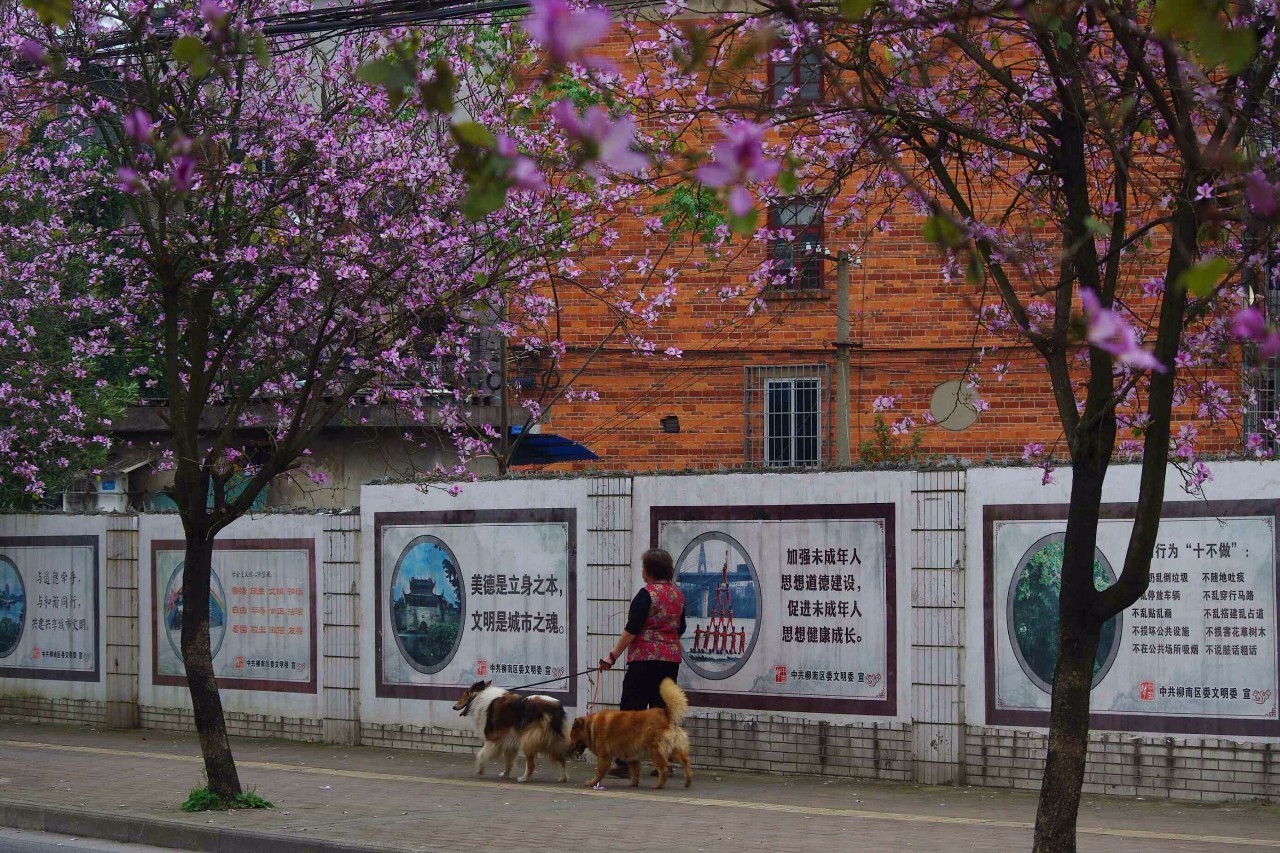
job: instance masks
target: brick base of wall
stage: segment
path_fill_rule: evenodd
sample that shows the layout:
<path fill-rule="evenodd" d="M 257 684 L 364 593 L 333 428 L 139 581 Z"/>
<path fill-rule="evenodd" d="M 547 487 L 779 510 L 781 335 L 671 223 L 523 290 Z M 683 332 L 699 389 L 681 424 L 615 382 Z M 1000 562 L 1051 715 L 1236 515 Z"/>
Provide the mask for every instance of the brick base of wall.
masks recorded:
<path fill-rule="evenodd" d="M 808 774 L 909 781 L 912 771 L 910 726 L 904 724 L 850 725 L 799 722 L 779 717 L 720 714 L 716 716 L 688 718 L 685 723 L 691 742 L 694 766 L 709 769 L 732 769 L 779 773 Z M 361 726 L 361 745 L 370 746 L 470 754 L 480 747 L 476 735 L 451 729 L 365 722 Z"/>
<path fill-rule="evenodd" d="M 912 772 L 912 733 L 910 725 L 899 723 L 845 725 L 797 721 L 781 717 L 723 713 L 686 719 L 695 767 L 910 781 Z M 1280 803 L 1280 743 L 1238 742 L 1224 739 L 1144 736 L 1107 732 L 1091 733 L 1085 793 L 1213 802 L 1254 801 Z M 1045 733 L 967 726 L 963 784 L 1029 790 L 1039 790 L 1047 740 Z M 360 727 L 362 745 L 471 754 L 479 747 L 475 734 L 450 729 L 364 722 Z M 47 723 L 104 725 L 106 705 L 99 701 L 0 696 L 0 719 Z M 323 742 L 323 720 L 228 712 L 228 733 L 238 737 L 269 737 L 308 742 Z M 195 728 L 190 710 L 143 706 L 139 708 L 142 728 L 190 732 Z"/>
<path fill-rule="evenodd" d="M 323 721 L 318 719 L 297 718 L 236 712 L 229 712 L 225 714 L 228 734 L 237 737 L 276 738 L 307 742 L 323 742 Z M 193 713 L 186 709 L 139 706 L 141 727 L 161 730 L 190 732 L 195 730 Z"/>
<path fill-rule="evenodd" d="M 106 716 L 106 703 L 90 700 L 53 699 L 38 697 L 22 697 L 0 696 L 0 718 L 19 720 L 25 722 L 104 725 Z"/>
<path fill-rule="evenodd" d="M 1225 739 L 1141 736 L 1119 733 L 1097 732 L 1091 734 L 1084 790 L 1089 793 L 1218 802 L 1231 801 L 1260 801 L 1280 803 L 1280 744 L 1238 742 Z M 968 727 L 966 741 L 966 784 L 1039 790 L 1048 736 L 1042 733 L 1003 729 Z"/>
<path fill-rule="evenodd" d="M 910 725 L 901 723 L 861 724 L 848 725 L 802 721 L 772 716 L 722 713 L 685 719 L 685 727 L 689 734 L 695 766 L 716 769 L 727 769 L 909 781 L 912 773 L 912 739 Z"/>
<path fill-rule="evenodd" d="M 456 753 L 473 753 L 481 746 L 479 737 L 471 732 L 461 733 L 455 730 L 437 727 L 424 727 L 395 724 L 383 724 L 362 722 L 360 729 L 360 742 L 362 746 L 421 750 Z"/>

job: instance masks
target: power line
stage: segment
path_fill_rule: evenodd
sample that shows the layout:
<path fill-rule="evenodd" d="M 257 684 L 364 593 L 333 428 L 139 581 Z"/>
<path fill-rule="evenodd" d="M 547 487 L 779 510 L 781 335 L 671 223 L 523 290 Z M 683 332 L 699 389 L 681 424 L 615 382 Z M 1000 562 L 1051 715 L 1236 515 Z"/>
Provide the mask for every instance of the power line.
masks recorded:
<path fill-rule="evenodd" d="M 426 24 L 462 21 L 470 23 L 469 19 L 526 11 L 529 5 L 528 0 L 385 0 L 355 7 L 341 6 L 270 15 L 250 20 L 250 26 L 261 31 L 264 36 L 275 39 L 299 36 L 317 39 L 361 32 L 382 30 Z M 96 53 L 102 55 L 126 56 L 141 50 L 143 45 L 135 41 L 130 31 L 116 33 L 99 43 Z M 154 38 L 162 42 L 173 41 L 181 34 L 175 26 L 161 26 L 156 29 Z M 632 0 L 616 0 L 603 5 L 615 9 L 651 4 Z"/>

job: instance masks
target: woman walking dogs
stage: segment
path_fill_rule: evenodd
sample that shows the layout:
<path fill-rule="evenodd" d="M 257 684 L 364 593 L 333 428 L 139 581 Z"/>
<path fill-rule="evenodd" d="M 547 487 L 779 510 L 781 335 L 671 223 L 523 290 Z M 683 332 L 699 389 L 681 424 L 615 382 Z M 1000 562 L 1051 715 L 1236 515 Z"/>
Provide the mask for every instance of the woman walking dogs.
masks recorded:
<path fill-rule="evenodd" d="M 671 555 L 665 549 L 650 549 L 642 555 L 642 576 L 645 586 L 638 591 L 629 607 L 627 623 L 612 651 L 598 663 L 601 670 L 609 670 L 623 652 L 627 652 L 627 669 L 625 673 L 619 710 L 644 710 L 655 707 L 666 707 L 659 688 L 664 678 L 677 679 L 681 655 L 680 639 L 686 628 L 684 595 L 674 581 L 674 564 Z M 619 761 L 610 772 L 610 776 L 629 777 L 627 766 Z"/>

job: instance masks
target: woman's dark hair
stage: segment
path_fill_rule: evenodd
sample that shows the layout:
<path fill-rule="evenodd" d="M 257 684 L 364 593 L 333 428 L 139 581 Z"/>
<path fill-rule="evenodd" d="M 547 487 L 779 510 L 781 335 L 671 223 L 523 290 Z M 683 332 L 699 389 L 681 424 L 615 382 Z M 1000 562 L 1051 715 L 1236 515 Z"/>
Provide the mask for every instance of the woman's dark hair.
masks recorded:
<path fill-rule="evenodd" d="M 674 576 L 674 565 L 672 556 L 664 549 L 656 548 L 646 551 L 642 556 L 642 565 L 645 572 L 653 581 L 671 581 Z"/>

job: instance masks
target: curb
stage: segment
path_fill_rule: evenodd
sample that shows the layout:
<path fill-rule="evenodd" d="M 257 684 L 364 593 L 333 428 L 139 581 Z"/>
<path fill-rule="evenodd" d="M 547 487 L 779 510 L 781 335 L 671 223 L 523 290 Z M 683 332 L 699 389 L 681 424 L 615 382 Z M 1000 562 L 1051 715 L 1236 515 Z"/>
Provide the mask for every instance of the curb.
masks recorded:
<path fill-rule="evenodd" d="M 210 853 L 391 853 L 402 849 L 355 842 L 324 841 L 286 833 L 217 827 L 158 817 L 127 815 L 83 809 L 71 809 L 0 800 L 0 825 L 20 829 L 96 838 L 119 842 Z"/>

